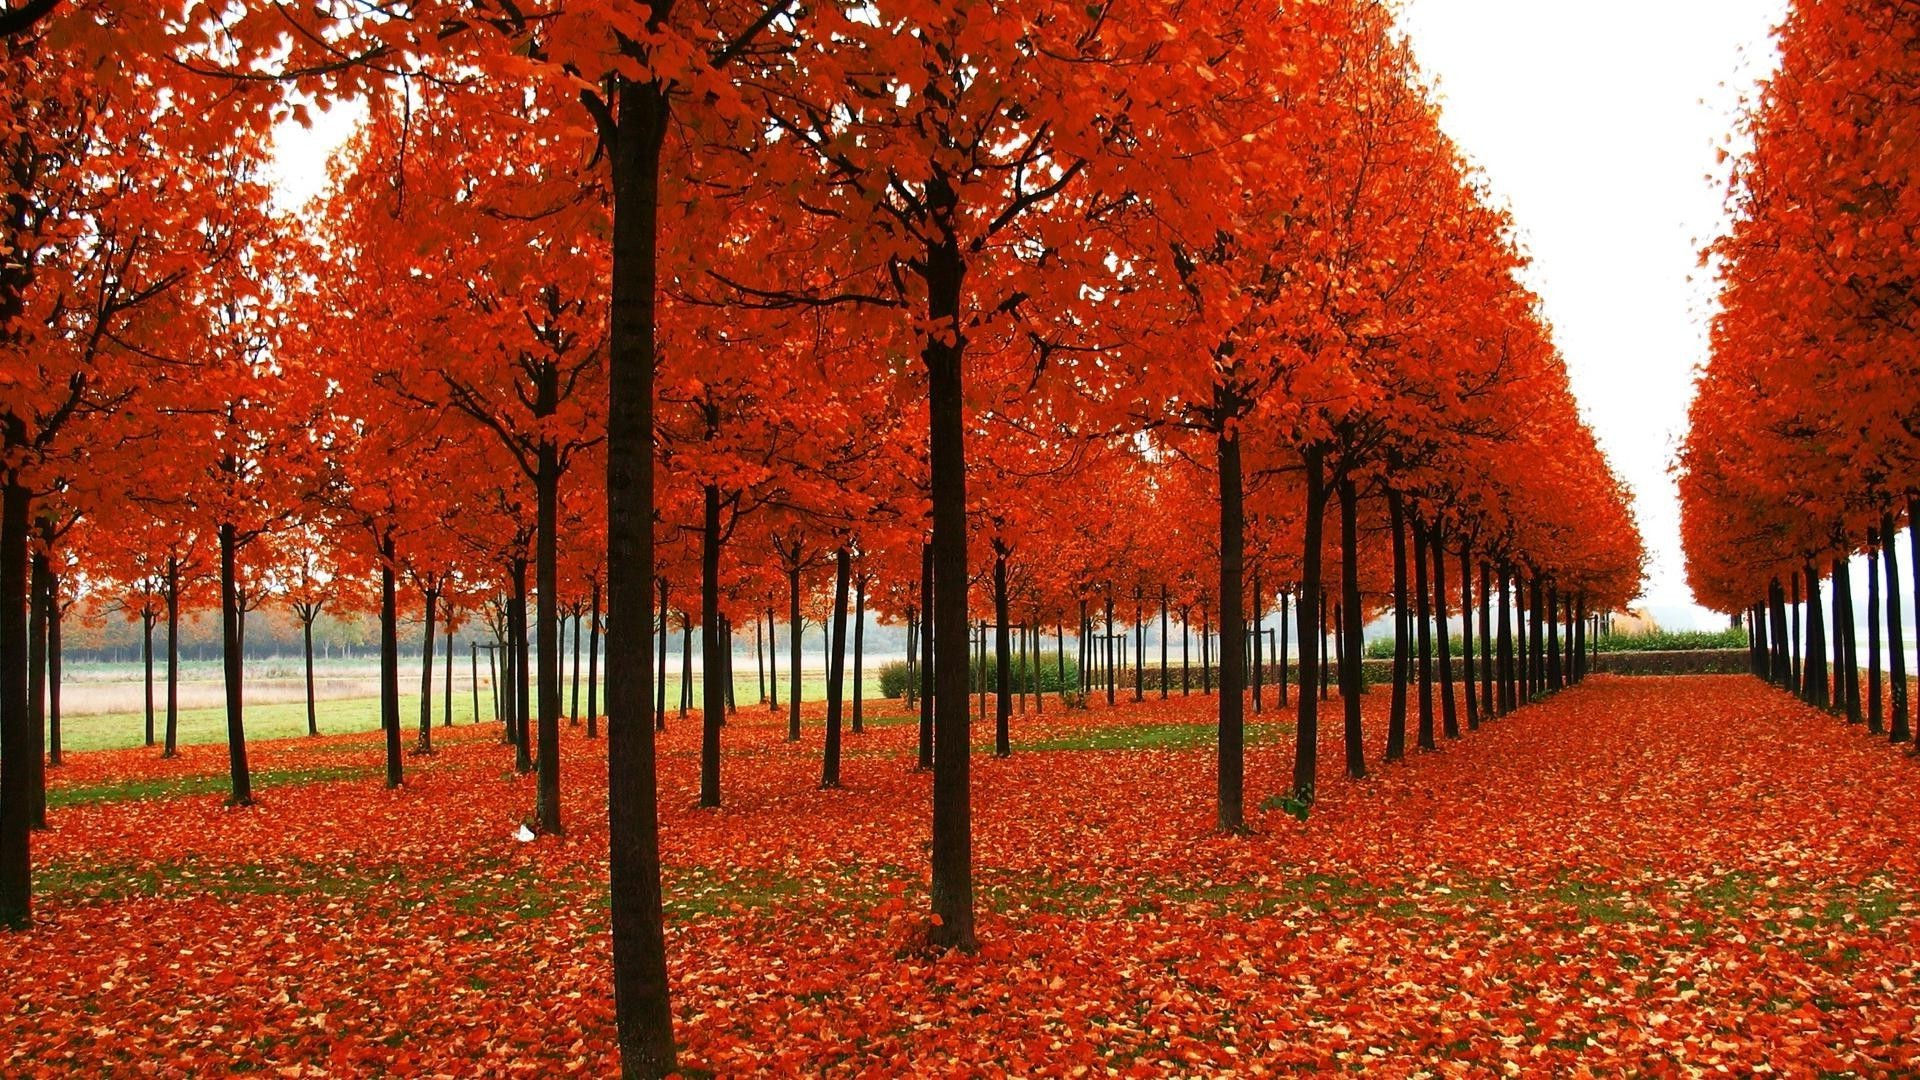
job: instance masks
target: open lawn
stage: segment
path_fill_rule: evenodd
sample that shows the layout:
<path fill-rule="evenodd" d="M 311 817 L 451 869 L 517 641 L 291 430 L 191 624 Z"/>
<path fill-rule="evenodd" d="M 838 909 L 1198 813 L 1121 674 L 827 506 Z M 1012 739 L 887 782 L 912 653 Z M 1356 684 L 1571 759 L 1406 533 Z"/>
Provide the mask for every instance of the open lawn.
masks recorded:
<path fill-rule="evenodd" d="M 916 726 L 895 707 L 849 743 L 843 791 L 818 789 L 819 714 L 810 708 L 804 741 L 789 745 L 778 718 L 743 712 L 725 727 L 724 808 L 696 811 L 698 724 L 674 722 L 662 740 L 661 807 L 674 1004 L 687 1067 L 716 1074 L 893 1074 L 937 1066 L 975 1075 L 1068 1073 L 1080 1066 L 1137 1074 L 1663 1074 L 1697 1072 L 1888 1075 L 1920 1070 L 1920 849 L 1884 821 L 1911 819 L 1914 764 L 1896 750 L 1747 677 L 1600 678 L 1356 783 L 1338 776 L 1338 723 L 1323 725 L 1321 800 L 1307 821 L 1262 811 L 1244 838 L 1214 832 L 1210 698 L 1015 716 L 1013 757 L 974 759 L 975 857 L 982 951 L 932 956 L 915 946 L 926 905 L 927 775 L 911 769 Z M 224 808 L 222 748 L 192 745 L 170 762 L 147 750 L 78 753 L 51 777 L 52 830 L 37 837 L 38 927 L 0 938 L 0 1074 L 132 1072 L 140 1061 L 166 1061 L 158 1075 L 213 1075 L 274 1066 L 285 1076 L 614 1072 L 607 950 L 604 743 L 563 732 L 566 835 L 518 844 L 511 833 L 532 808 L 532 777 L 517 776 L 492 724 L 438 734 L 438 754 L 408 758 L 404 788 L 381 787 L 379 741 L 366 732 L 255 744 L 259 806 Z M 1292 766 L 1291 712 L 1267 711 L 1249 739 L 1249 801 L 1281 789 Z M 1367 696 L 1368 732 L 1380 732 L 1387 694 Z"/>

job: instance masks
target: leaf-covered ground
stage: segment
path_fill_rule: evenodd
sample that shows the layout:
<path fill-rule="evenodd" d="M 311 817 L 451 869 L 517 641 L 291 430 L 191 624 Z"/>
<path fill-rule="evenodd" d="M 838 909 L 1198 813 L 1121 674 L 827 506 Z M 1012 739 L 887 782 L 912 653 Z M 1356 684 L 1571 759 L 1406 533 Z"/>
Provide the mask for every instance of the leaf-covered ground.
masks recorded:
<path fill-rule="evenodd" d="M 975 757 L 974 835 L 983 947 L 977 955 L 930 956 L 914 947 L 926 882 L 928 776 L 912 771 L 913 724 L 888 720 L 849 740 L 845 790 L 818 791 L 818 719 L 795 747 L 776 718 L 744 711 L 726 729 L 725 810 L 695 810 L 697 724 L 676 720 L 663 748 L 664 857 L 677 1028 L 689 1071 L 876 1075 L 1291 1074 L 1312 1070 L 1398 1075 L 1731 1073 L 1892 1075 L 1920 1071 L 1920 873 L 1912 837 L 1920 763 L 1747 677 L 1601 678 L 1357 784 L 1338 778 L 1337 724 L 1324 726 L 1322 798 L 1308 822 L 1259 811 L 1251 838 L 1214 834 L 1209 698 L 1017 717 L 1012 758 Z M 39 927 L 0 940 L 0 1075 L 607 1074 L 613 1068 L 606 929 L 603 747 L 569 728 L 563 750 L 568 836 L 521 845 L 510 837 L 533 795 L 491 726 L 438 731 L 439 754 L 411 759 L 404 790 L 379 786 L 379 745 L 367 734 L 257 745 L 260 806 L 228 811 L 217 789 L 224 751 L 200 746 L 164 763 L 145 750 L 76 755 L 53 775 L 54 830 L 37 838 Z M 1268 711 L 1249 747 L 1250 803 L 1281 787 L 1291 767 L 1290 713 Z M 1370 736 L 1383 728 L 1386 693 L 1366 698 Z"/>

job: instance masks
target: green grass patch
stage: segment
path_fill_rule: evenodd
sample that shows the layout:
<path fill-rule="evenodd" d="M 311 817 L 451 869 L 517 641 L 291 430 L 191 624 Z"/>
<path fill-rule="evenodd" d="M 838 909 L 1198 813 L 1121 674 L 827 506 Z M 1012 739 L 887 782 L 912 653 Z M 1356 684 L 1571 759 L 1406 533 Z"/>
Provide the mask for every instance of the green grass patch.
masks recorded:
<path fill-rule="evenodd" d="M 1032 751 L 1108 750 L 1180 750 L 1214 746 L 1218 728 L 1210 724 L 1176 723 L 1156 723 L 1133 725 L 1114 725 L 1032 741 L 1014 740 L 1014 749 Z M 1244 737 L 1248 746 L 1275 742 L 1293 731 L 1291 723 L 1247 724 Z M 977 745 L 976 750 L 991 752 L 992 742 Z"/>
<path fill-rule="evenodd" d="M 47 791 L 47 806 L 54 809 L 132 801 L 149 801 L 227 792 L 231 790 L 230 779 L 225 773 L 146 779 L 100 784 L 50 786 Z M 304 769 L 253 771 L 250 775 L 251 786 L 257 791 L 308 784 L 374 777 L 375 772 L 372 768 L 344 766 L 323 766 Z"/>

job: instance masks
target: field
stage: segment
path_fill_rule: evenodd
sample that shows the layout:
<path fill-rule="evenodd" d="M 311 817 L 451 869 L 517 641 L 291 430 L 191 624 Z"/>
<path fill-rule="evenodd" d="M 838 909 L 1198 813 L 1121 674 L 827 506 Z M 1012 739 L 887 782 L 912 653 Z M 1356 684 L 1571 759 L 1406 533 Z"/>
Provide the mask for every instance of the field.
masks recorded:
<path fill-rule="evenodd" d="M 776 719 L 745 711 L 725 727 L 724 809 L 695 810 L 697 724 L 672 723 L 661 749 L 663 848 L 676 1027 L 691 1072 L 895 1075 L 918 1068 L 988 1075 L 1364 1072 L 1370 1075 L 1775 1073 L 1880 1076 L 1920 1070 L 1920 850 L 1887 822 L 1912 820 L 1913 764 L 1900 753 L 1747 677 L 1600 678 L 1358 782 L 1338 778 L 1337 724 L 1323 728 L 1321 799 L 1308 821 L 1259 811 L 1246 838 L 1214 833 L 1210 699 L 1017 715 L 1013 757 L 974 759 L 975 864 L 983 946 L 977 955 L 929 955 L 916 945 L 925 907 L 928 776 L 911 769 L 915 726 L 894 706 L 848 744 L 843 791 L 818 789 L 818 712 L 796 746 Z M 282 1076 L 610 1074 L 615 1070 L 607 963 L 604 744 L 564 731 L 565 836 L 518 844 L 511 834 L 531 808 L 532 778 L 516 776 L 495 724 L 455 726 L 394 792 L 379 786 L 377 740 L 357 733 L 258 745 L 258 807 L 224 808 L 219 747 L 193 746 L 171 762 L 143 749 L 80 754 L 51 774 L 52 830 L 37 839 L 39 928 L 0 938 L 0 1073 L 205 1075 L 276 1068 Z M 1249 793 L 1279 791 L 1292 764 L 1291 713 L 1250 716 Z M 1379 732 L 1387 694 L 1367 695 L 1368 732 Z"/>

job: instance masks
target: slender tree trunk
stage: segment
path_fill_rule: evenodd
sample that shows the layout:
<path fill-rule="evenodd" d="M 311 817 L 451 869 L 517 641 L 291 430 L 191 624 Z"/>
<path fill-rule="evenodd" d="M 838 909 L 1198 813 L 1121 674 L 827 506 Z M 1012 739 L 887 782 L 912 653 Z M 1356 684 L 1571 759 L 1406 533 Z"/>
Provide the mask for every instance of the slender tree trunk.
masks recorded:
<path fill-rule="evenodd" d="M 847 637 L 847 609 L 850 573 L 850 555 L 847 547 L 843 545 L 836 551 L 835 564 L 834 604 L 831 621 L 831 640 L 828 653 L 826 731 L 821 788 L 840 788 L 840 777 L 846 641 Z"/>
<path fill-rule="evenodd" d="M 1473 602 L 1471 542 L 1463 536 L 1461 542 L 1460 565 L 1460 577 L 1463 654 L 1463 686 L 1468 730 L 1477 730 L 1480 722 L 1475 671 L 1474 639 L 1473 630 L 1474 608 Z"/>
<path fill-rule="evenodd" d="M 922 623 L 920 646 L 921 652 L 919 678 L 919 730 L 917 768 L 931 770 L 934 766 L 934 684 L 936 657 L 936 647 L 933 618 L 935 599 L 934 559 L 932 544 L 924 544 L 922 554 L 922 582 L 921 597 Z"/>
<path fill-rule="evenodd" d="M 229 805 L 246 806 L 253 804 L 245 736 L 242 697 L 243 670 L 237 590 L 237 533 L 232 523 L 222 523 L 218 529 L 221 566 L 221 593 L 225 694 L 231 790 Z"/>
<path fill-rule="evenodd" d="M 31 780 L 29 813 L 33 830 L 48 829 L 45 803 L 46 697 L 48 603 L 51 577 L 45 557 L 36 551 L 29 556 L 28 635 L 28 671 L 29 721 L 33 734 L 33 750 L 30 762 Z"/>
<path fill-rule="evenodd" d="M 313 624 L 316 613 L 302 612 L 303 653 L 305 672 L 305 698 L 309 736 L 318 736 L 313 647 Z M 151 745 L 151 704 L 149 700 L 149 745 Z M 150 640 L 149 641 L 148 674 L 151 678 Z"/>
<path fill-rule="evenodd" d="M 1887 641 L 1891 707 L 1888 734 L 1892 742 L 1906 742 L 1910 737 L 1908 691 L 1906 677 L 1897 542 L 1894 518 L 1890 513 L 1881 517 L 1881 534 L 1884 539 L 1884 549 Z"/>
<path fill-rule="evenodd" d="M 778 652 L 778 642 L 774 611 L 770 606 L 766 612 L 768 673 L 767 700 L 769 710 L 777 714 L 779 709 L 777 660 Z"/>
<path fill-rule="evenodd" d="M 1160 669 L 1160 697 L 1165 701 L 1170 694 L 1169 647 L 1170 621 L 1169 600 L 1167 587 L 1162 584 L 1160 601 L 1161 613 L 1160 622 L 1161 626 L 1160 643 L 1161 658 Z"/>
<path fill-rule="evenodd" d="M 58 767 L 63 764 L 61 729 L 61 702 L 63 657 L 62 630 L 63 617 L 58 576 L 50 573 L 48 596 L 47 621 L 48 766 Z M 41 793 L 41 813 L 44 818 L 44 788 Z"/>
<path fill-rule="evenodd" d="M 1279 594 L 1278 600 L 1279 628 L 1279 641 L 1278 648 L 1280 701 L 1283 708 L 1289 704 L 1289 632 L 1291 624 L 1289 620 L 1289 593 L 1283 590 Z"/>
<path fill-rule="evenodd" d="M 386 760 L 386 787 L 397 788 L 403 784 L 399 703 L 397 620 L 397 602 L 395 576 L 396 561 L 394 540 L 390 532 L 381 539 L 380 682 L 380 708 Z"/>
<path fill-rule="evenodd" d="M 1261 587 L 1259 571 L 1257 565 L 1252 572 L 1252 609 L 1248 624 L 1252 657 L 1251 684 L 1253 708 L 1256 714 L 1264 712 L 1264 658 L 1262 654 L 1262 626 L 1264 619 L 1264 593 Z"/>
<path fill-rule="evenodd" d="M 800 571 L 797 558 L 788 571 L 789 609 L 789 643 L 790 685 L 787 742 L 799 742 L 801 737 L 801 722 L 800 711 L 802 699 L 802 623 L 800 607 Z"/>
<path fill-rule="evenodd" d="M 1220 488 L 1219 549 L 1221 553 L 1219 591 L 1222 600 L 1220 634 L 1221 692 L 1218 703 L 1217 762 L 1217 826 L 1224 831 L 1244 831 L 1244 701 L 1242 692 L 1245 682 L 1242 608 L 1245 534 L 1242 458 L 1238 430 L 1216 433 L 1216 451 Z M 1216 390 L 1217 399 L 1227 391 Z M 1231 399 L 1218 403 L 1231 406 Z"/>
<path fill-rule="evenodd" d="M 1104 668 L 1106 699 L 1109 706 L 1116 705 L 1117 676 L 1116 661 L 1116 648 L 1117 640 L 1114 630 L 1113 602 L 1110 588 L 1104 596 Z"/>
<path fill-rule="evenodd" d="M 1852 585 L 1849 560 L 1843 556 L 1835 556 L 1832 568 L 1838 617 L 1836 625 L 1836 651 L 1840 657 L 1838 680 L 1841 699 L 1835 706 L 1844 708 L 1848 723 L 1861 723 L 1861 710 L 1855 610 L 1852 595 Z"/>
<path fill-rule="evenodd" d="M 1804 692 L 1813 706 L 1825 709 L 1829 704 L 1826 665 L 1826 635 L 1820 601 L 1820 584 L 1817 570 L 1809 561 L 1804 568 L 1806 587 L 1806 634 L 1803 661 Z"/>
<path fill-rule="evenodd" d="M 1348 775 L 1353 778 L 1365 778 L 1366 772 L 1362 725 L 1361 697 L 1363 689 L 1361 635 L 1362 629 L 1358 558 L 1357 486 L 1344 470 L 1338 487 L 1341 506 L 1343 596 L 1341 606 L 1344 645 L 1342 655 L 1341 685 L 1344 713 L 1344 748 Z"/>
<path fill-rule="evenodd" d="M 1443 528 L 1437 524 L 1430 529 L 1434 599 L 1434 618 L 1440 680 L 1439 692 L 1443 735 L 1450 739 L 1460 738 L 1460 732 L 1454 687 L 1446 576 L 1447 552 Z"/>
<path fill-rule="evenodd" d="M 31 853 L 32 762 L 38 758 L 37 740 L 30 725 L 27 646 L 29 594 L 28 545 L 31 494 L 15 473 L 0 471 L 0 606 L 0 925 L 22 931 L 32 926 Z M 23 424 L 12 415 L 0 414 L 8 450 L 24 443 Z"/>
<path fill-rule="evenodd" d="M 516 737 L 516 769 L 523 774 L 534 771 L 531 720 L 533 708 L 529 692 L 530 661 L 527 625 L 527 564 L 525 558 L 514 558 L 512 565 L 513 597 L 509 604 L 509 630 L 514 658 L 513 672 Z M 538 803 L 539 793 L 546 788 L 543 782 L 537 789 L 537 812 L 544 807 Z"/>
<path fill-rule="evenodd" d="M 666 714 L 666 691 L 667 661 L 670 639 L 669 581 L 662 577 L 658 582 L 659 608 L 659 646 L 657 656 L 657 667 L 654 728 L 656 732 L 663 732 L 667 729 Z M 609 709 L 613 708 L 611 682 L 614 665 L 612 650 L 609 648 Z M 609 632 L 611 637 L 612 623 L 610 614 Z M 612 721 L 610 712 L 609 719 L 610 730 Z M 609 597 L 611 601 L 611 580 Z"/>
<path fill-rule="evenodd" d="M 1479 617 L 1481 664 L 1480 709 L 1481 715 L 1488 718 L 1498 715 L 1495 703 L 1495 665 L 1493 661 L 1492 645 L 1493 635 L 1491 616 L 1492 571 L 1490 565 L 1483 560 L 1479 564 Z"/>
<path fill-rule="evenodd" d="M 537 447 L 536 504 L 536 570 L 538 645 L 536 818 L 541 832 L 555 836 L 563 832 L 561 801 L 560 726 L 562 703 L 560 617 L 558 575 L 559 488 L 560 472 L 557 446 L 543 437 Z M 545 367 L 538 382 L 535 415 L 550 416 L 557 407 L 557 372 Z"/>
<path fill-rule="evenodd" d="M 1792 577 L 1792 590 L 1791 597 L 1793 618 L 1791 648 L 1791 672 L 1794 692 L 1804 700 L 1810 700 L 1804 676 L 1803 627 L 1805 622 L 1801 593 L 1802 578 L 1797 571 Z"/>
<path fill-rule="evenodd" d="M 150 748 L 156 744 L 156 729 L 155 720 L 153 634 L 157 616 L 148 608 L 142 610 L 142 658 L 144 673 L 144 745 Z M 309 703 L 312 699 L 311 652 L 311 630 L 308 624 L 307 635 Z"/>
<path fill-rule="evenodd" d="M 1868 536 L 1867 561 L 1867 594 L 1868 660 L 1867 722 L 1869 733 L 1876 735 L 1884 735 L 1885 719 L 1882 692 L 1881 621 L 1879 558 L 1880 536 L 1877 530 L 1870 528 Z"/>
<path fill-rule="evenodd" d="M 1214 692 L 1212 663 L 1213 635 L 1210 624 L 1210 615 L 1208 605 L 1202 603 L 1202 623 L 1203 694 L 1211 696 Z"/>
<path fill-rule="evenodd" d="M 573 617 L 572 650 L 572 670 L 570 702 L 568 710 L 570 726 L 578 726 L 580 716 L 581 658 L 580 654 L 582 621 L 576 607 Z"/>
<path fill-rule="evenodd" d="M 1008 574 L 1005 550 L 996 544 L 992 578 L 995 630 L 994 646 L 995 666 L 995 754 L 999 757 L 1010 756 L 1010 720 L 1012 701 L 1010 624 L 1009 619 Z"/>
<path fill-rule="evenodd" d="M 1771 618 L 1775 648 L 1773 662 L 1772 681 L 1778 686 L 1795 689 L 1789 641 L 1788 617 L 1784 590 L 1777 577 L 1770 582 L 1769 591 Z"/>
<path fill-rule="evenodd" d="M 1511 570 L 1504 563 L 1499 569 L 1498 632 L 1499 701 L 1499 715 L 1508 715 L 1518 706 L 1516 701 L 1512 623 L 1512 600 L 1513 584 Z"/>
<path fill-rule="evenodd" d="M 1393 556 L 1394 653 L 1389 721 L 1385 753 L 1387 762 L 1404 759 L 1411 650 L 1409 632 L 1412 621 L 1409 606 L 1407 568 L 1406 523 L 1402 499 L 1399 493 L 1389 489 L 1387 495 Z"/>
<path fill-rule="evenodd" d="M 939 229 L 928 245 L 924 273 L 927 283 L 928 323 L 935 331 L 927 335 L 922 355 L 928 372 L 930 485 L 935 586 L 935 760 L 932 809 L 931 944 L 972 950 L 975 944 L 971 849 L 970 763 L 967 705 L 967 581 L 968 577 L 963 376 L 964 333 L 959 320 L 965 264 L 954 227 L 959 197 L 937 169 L 923 196 Z"/>
<path fill-rule="evenodd" d="M 692 706 L 693 690 L 693 676 L 691 664 L 692 652 L 692 630 L 691 613 L 683 610 L 682 615 L 680 695 L 677 715 L 684 718 Z M 701 682 L 703 687 L 709 682 L 703 669 Z"/>
<path fill-rule="evenodd" d="M 1548 689 L 1553 692 L 1563 689 L 1563 669 L 1560 655 L 1558 626 L 1559 620 L 1559 598 L 1557 587 L 1548 587 L 1546 591 L 1546 626 L 1548 660 L 1547 667 Z"/>
<path fill-rule="evenodd" d="M 1434 700 L 1432 678 L 1432 642 L 1430 569 L 1432 546 L 1429 529 L 1417 515 L 1411 523 L 1414 542 L 1415 570 L 1417 651 L 1416 674 L 1418 697 L 1417 744 L 1423 750 L 1437 750 L 1434 729 Z"/>
<path fill-rule="evenodd" d="M 853 639 L 853 676 L 851 682 L 851 698 L 852 732 L 857 735 L 864 732 L 864 703 L 864 616 L 867 579 L 864 571 L 855 581 L 855 598 L 852 633 Z"/>
<path fill-rule="evenodd" d="M 719 603 L 720 541 L 720 499 L 717 485 L 708 482 L 703 489 L 703 523 L 701 535 L 702 705 L 699 807 L 716 808 L 721 805 L 721 730 L 725 713 L 725 687 L 719 675 L 724 669 Z"/>
<path fill-rule="evenodd" d="M 422 754 L 432 754 L 432 727 L 431 720 L 433 652 L 437 630 L 436 619 L 437 593 L 432 588 L 423 592 L 424 620 L 421 685 L 420 720 L 419 740 L 414 752 Z"/>
<path fill-rule="evenodd" d="M 1302 568 L 1303 573 L 1299 599 L 1299 623 L 1301 687 L 1296 723 L 1296 747 L 1293 777 L 1293 799 L 1309 808 L 1316 798 L 1318 722 L 1318 702 L 1310 689 L 1319 678 L 1321 641 L 1314 634 L 1314 619 L 1324 619 L 1321 587 L 1325 503 L 1327 499 L 1323 449 L 1316 446 L 1305 451 L 1306 493 Z"/>
<path fill-rule="evenodd" d="M 453 637 L 454 633 L 451 605 L 444 621 L 445 657 L 443 683 L 443 725 L 449 727 L 453 726 L 453 715 L 452 711 L 453 689 L 454 646 Z"/>

